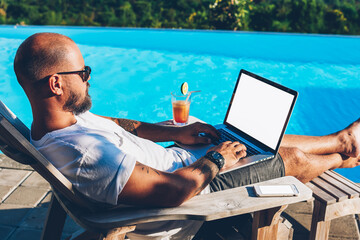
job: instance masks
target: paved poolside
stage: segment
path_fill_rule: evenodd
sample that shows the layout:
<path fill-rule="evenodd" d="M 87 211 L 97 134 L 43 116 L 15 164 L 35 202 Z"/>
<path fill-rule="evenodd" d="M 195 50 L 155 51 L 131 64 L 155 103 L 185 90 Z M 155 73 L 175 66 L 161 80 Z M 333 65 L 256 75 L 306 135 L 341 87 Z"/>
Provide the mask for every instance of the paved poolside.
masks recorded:
<path fill-rule="evenodd" d="M 20 164 L 0 154 L 0 240 L 35 240 L 40 239 L 41 233 L 47 213 L 47 209 L 52 195 L 50 185 L 38 174 L 30 167 Z M 284 215 L 293 225 L 294 231 L 293 239 L 307 239 L 311 223 L 312 203 L 297 203 L 289 206 Z M 350 215 L 331 222 L 330 239 L 334 240 L 347 239 L 360 239 L 359 234 L 359 215 Z M 64 229 L 62 239 L 64 239 L 82 228 L 75 223 L 68 217 Z"/>

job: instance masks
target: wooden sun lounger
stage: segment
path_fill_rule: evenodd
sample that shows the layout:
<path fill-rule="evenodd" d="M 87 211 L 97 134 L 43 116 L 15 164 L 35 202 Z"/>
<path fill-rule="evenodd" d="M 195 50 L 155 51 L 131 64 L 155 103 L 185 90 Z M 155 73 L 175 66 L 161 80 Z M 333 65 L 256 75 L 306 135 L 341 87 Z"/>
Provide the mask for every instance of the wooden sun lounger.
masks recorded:
<path fill-rule="evenodd" d="M 113 209 L 109 209 L 102 204 L 91 201 L 85 198 L 74 189 L 71 183 L 29 142 L 29 130 L 0 100 L 0 150 L 9 157 L 23 164 L 28 164 L 51 184 L 54 190 L 54 194 L 48 211 L 48 215 L 41 239 L 57 240 L 61 238 L 62 231 L 67 213 L 80 225 L 86 229 L 103 235 L 105 239 L 123 239 L 126 233 L 134 229 L 136 224 L 162 220 L 171 220 L 188 219 L 209 221 L 246 213 L 254 212 L 252 239 L 276 239 L 279 232 L 280 214 L 288 204 L 304 201 L 312 198 L 312 193 L 310 189 L 293 177 L 286 177 L 272 180 L 267 183 L 294 183 L 300 191 L 300 195 L 295 197 L 258 198 L 253 195 L 251 187 L 241 187 L 220 192 L 197 196 L 177 208 L 145 208 L 130 206 Z"/>
<path fill-rule="evenodd" d="M 352 214 L 360 214 L 360 186 L 341 175 L 333 171 L 327 171 L 307 184 L 306 185 L 313 191 L 313 195 L 315 199 L 310 235 L 310 240 L 325 240 L 329 238 L 329 233 L 331 220 L 344 216 Z"/>

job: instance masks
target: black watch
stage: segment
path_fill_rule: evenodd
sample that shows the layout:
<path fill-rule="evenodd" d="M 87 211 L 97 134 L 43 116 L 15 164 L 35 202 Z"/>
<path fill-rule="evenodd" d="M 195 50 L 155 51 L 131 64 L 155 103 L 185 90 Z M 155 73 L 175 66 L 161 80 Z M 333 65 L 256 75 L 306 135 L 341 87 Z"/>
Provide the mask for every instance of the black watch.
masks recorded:
<path fill-rule="evenodd" d="M 219 152 L 215 151 L 211 151 L 209 152 L 204 156 L 211 161 L 216 164 L 220 171 L 222 167 L 223 167 L 225 163 L 225 159 L 224 158 Z"/>

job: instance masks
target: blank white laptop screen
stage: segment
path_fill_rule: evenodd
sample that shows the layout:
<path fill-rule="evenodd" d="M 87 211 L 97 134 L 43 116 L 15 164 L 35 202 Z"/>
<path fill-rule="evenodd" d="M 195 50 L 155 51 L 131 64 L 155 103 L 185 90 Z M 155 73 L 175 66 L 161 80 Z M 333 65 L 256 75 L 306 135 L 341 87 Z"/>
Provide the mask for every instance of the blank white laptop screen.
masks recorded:
<path fill-rule="evenodd" d="M 242 73 L 233 99 L 232 104 L 227 117 L 226 122 L 246 133 L 269 147 L 275 149 L 287 118 L 294 96 L 288 93 L 243 73 Z"/>

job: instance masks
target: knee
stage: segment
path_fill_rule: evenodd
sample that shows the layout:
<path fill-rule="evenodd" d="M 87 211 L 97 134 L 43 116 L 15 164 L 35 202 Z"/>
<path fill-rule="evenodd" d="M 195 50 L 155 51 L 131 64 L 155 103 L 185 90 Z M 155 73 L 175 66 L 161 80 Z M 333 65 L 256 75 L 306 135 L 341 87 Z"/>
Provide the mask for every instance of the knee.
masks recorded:
<path fill-rule="evenodd" d="M 292 148 L 291 151 L 292 156 L 293 154 L 294 161 L 295 161 L 299 164 L 306 163 L 308 159 L 307 158 L 306 154 L 301 150 L 298 148 Z"/>
<path fill-rule="evenodd" d="M 280 148 L 280 155 L 282 156 L 284 163 L 286 172 L 294 172 L 303 171 L 307 169 L 309 165 L 309 159 L 305 153 L 298 148 L 294 147 L 292 148 Z"/>

